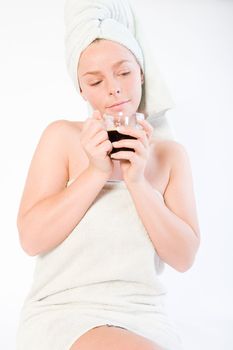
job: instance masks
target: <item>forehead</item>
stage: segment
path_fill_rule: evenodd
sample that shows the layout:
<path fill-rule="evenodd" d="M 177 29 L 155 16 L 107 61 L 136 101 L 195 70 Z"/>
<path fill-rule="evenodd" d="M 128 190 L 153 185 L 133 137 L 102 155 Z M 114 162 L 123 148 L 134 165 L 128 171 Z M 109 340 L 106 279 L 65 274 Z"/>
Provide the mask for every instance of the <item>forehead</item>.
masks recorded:
<path fill-rule="evenodd" d="M 115 62 L 126 61 L 132 64 L 137 64 L 137 62 L 134 55 L 129 49 L 122 45 L 118 43 L 108 40 L 100 40 L 90 44 L 82 53 L 79 60 L 78 68 L 81 73 L 88 68 L 92 67 L 97 69 L 102 66 L 103 67 L 110 65 Z"/>

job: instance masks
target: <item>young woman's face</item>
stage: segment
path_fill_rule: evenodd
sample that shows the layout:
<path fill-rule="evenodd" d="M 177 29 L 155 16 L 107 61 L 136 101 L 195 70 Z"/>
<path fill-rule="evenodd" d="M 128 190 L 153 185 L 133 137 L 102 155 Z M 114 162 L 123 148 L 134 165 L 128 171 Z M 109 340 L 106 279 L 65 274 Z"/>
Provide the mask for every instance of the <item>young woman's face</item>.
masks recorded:
<path fill-rule="evenodd" d="M 141 100 L 143 76 L 139 65 L 136 60 L 134 55 L 125 47 L 115 42 L 107 40 L 99 40 L 101 41 L 94 42 L 83 51 L 80 58 L 78 68 L 78 77 L 81 94 L 85 100 L 89 102 L 94 110 L 98 110 L 102 113 L 111 114 L 115 114 L 121 111 L 129 115 L 137 111 Z M 118 104 L 118 106 L 112 106 Z"/>

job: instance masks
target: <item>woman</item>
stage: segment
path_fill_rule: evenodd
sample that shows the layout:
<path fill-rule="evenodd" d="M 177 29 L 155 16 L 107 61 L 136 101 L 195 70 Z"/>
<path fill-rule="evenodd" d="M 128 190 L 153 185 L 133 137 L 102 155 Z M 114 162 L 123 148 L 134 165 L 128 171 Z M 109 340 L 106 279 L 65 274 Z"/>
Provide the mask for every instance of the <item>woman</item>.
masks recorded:
<path fill-rule="evenodd" d="M 167 316 L 164 301 L 166 290 L 158 278 L 165 262 L 182 273 L 192 267 L 199 244 L 200 237 L 193 190 L 191 171 L 187 154 L 183 146 L 173 140 L 157 140 L 153 128 L 147 120 L 138 121 L 143 129 L 121 128 L 120 132 L 137 138 L 121 140 L 113 146 L 103 125 L 103 114 L 118 110 L 128 114 L 138 111 L 142 98 L 142 87 L 147 78 L 135 55 L 125 46 L 116 41 L 96 37 L 81 52 L 76 66 L 78 86 L 83 97 L 95 111 L 85 122 L 55 121 L 46 128 L 42 135 L 32 160 L 19 209 L 18 222 L 20 242 L 26 253 L 32 256 L 38 256 L 32 287 L 23 307 L 17 336 L 17 350 L 33 349 L 38 350 L 60 349 L 65 350 L 106 350 L 110 348 L 143 350 L 177 350 L 182 348 L 179 336 Z M 132 147 L 136 152 L 122 151 L 108 156 L 113 147 Z M 111 107 L 120 103 L 119 107 Z"/>

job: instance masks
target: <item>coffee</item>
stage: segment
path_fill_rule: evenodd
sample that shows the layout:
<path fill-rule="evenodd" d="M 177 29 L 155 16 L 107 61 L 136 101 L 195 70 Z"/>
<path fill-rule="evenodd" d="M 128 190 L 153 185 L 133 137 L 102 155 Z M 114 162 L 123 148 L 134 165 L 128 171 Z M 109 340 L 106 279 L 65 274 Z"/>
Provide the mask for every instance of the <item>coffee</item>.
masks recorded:
<path fill-rule="evenodd" d="M 114 130 L 108 130 L 108 136 L 111 143 L 114 142 L 116 142 L 122 139 L 138 139 L 134 137 L 129 135 L 119 133 L 116 129 L 112 129 Z M 119 151 L 130 151 L 135 152 L 135 150 L 131 148 L 127 147 L 123 147 L 115 148 L 113 146 L 112 152 L 111 150 L 110 154 L 115 153 Z"/>

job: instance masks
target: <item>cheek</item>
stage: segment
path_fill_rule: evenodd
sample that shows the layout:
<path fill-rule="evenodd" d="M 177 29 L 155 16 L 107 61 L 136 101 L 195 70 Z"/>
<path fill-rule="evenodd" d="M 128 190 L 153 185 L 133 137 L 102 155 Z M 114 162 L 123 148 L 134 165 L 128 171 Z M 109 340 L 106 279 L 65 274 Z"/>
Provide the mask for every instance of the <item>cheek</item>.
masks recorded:
<path fill-rule="evenodd" d="M 140 98 L 141 96 L 142 87 L 141 84 L 141 78 L 137 76 L 134 76 L 132 80 L 129 83 L 129 87 L 133 94 L 136 98 Z"/>
<path fill-rule="evenodd" d="M 91 89 L 87 89 L 86 92 L 85 96 L 87 100 L 91 105 L 94 108 L 92 109 L 97 109 L 101 111 L 103 110 L 103 104 L 106 99 L 104 95 L 102 90 L 98 88 L 96 88 Z"/>
<path fill-rule="evenodd" d="M 94 88 L 90 88 L 92 89 L 86 89 L 85 94 L 86 97 L 89 102 L 101 101 L 100 100 L 101 93 L 100 89 L 96 88 L 96 89 Z"/>

